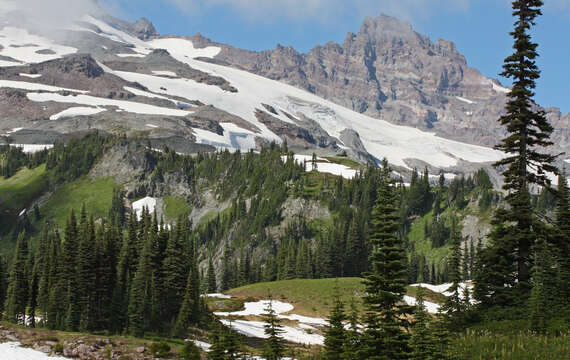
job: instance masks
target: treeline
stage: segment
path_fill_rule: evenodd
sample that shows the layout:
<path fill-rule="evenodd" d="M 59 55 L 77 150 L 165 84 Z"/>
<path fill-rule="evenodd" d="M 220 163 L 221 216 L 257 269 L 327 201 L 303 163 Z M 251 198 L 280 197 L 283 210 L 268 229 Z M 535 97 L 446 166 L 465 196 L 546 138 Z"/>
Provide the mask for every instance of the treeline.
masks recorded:
<path fill-rule="evenodd" d="M 183 335 L 190 326 L 204 325 L 210 323 L 210 316 L 200 295 L 200 275 L 197 264 L 198 258 L 195 242 L 192 238 L 191 224 L 182 218 L 172 230 L 145 211 L 139 221 L 136 214 L 130 214 L 126 230 L 108 223 L 98 225 L 83 207 L 78 220 L 72 210 L 63 233 L 47 224 L 36 244 L 32 244 L 25 233 L 20 234 L 7 278 L 7 286 L 3 286 L 5 318 L 12 322 L 33 327 L 39 325 L 53 329 L 72 331 L 107 331 L 113 333 L 128 333 L 139 337 L 147 333 L 175 335 Z"/>

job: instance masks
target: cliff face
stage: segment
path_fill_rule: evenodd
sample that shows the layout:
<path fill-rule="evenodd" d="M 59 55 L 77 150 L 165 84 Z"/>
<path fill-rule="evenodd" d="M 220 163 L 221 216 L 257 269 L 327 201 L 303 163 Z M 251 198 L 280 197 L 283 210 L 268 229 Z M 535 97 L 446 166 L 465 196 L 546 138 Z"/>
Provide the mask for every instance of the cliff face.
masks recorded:
<path fill-rule="evenodd" d="M 222 45 L 222 50 L 214 60 L 296 86 L 361 113 L 393 123 L 427 129 L 445 137 L 481 145 L 495 145 L 504 135 L 504 130 L 497 124 L 497 118 L 502 114 L 509 89 L 502 86 L 497 80 L 486 77 L 477 70 L 468 66 L 465 57 L 458 52 L 454 43 L 440 39 L 435 42 L 413 30 L 410 24 L 382 14 L 379 18 L 367 18 L 357 34 L 349 33 L 342 44 L 330 42 L 303 54 L 290 47 L 277 46 L 273 51 L 253 52 Z M 553 140 L 557 145 L 555 151 L 567 151 L 570 131 L 567 114 L 562 114 L 556 109 L 547 109 L 548 115 L 554 127 L 558 129 L 553 135 Z M 204 46 L 213 44 L 208 40 L 198 35 L 193 38 L 194 43 Z"/>

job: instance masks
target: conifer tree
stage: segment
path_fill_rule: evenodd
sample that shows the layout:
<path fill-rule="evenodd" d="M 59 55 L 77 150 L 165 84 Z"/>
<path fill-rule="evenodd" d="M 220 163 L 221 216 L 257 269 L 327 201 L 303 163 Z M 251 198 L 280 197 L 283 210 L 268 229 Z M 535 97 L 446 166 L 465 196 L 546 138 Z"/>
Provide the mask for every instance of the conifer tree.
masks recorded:
<path fill-rule="evenodd" d="M 208 261 L 208 274 L 207 272 L 208 293 L 216 293 L 217 291 L 217 287 L 215 270 L 213 264 L 211 256 Z"/>
<path fill-rule="evenodd" d="M 210 360 L 224 360 L 225 358 L 224 340 L 223 337 L 222 324 L 217 320 L 213 326 L 213 328 L 210 332 L 210 339 L 211 347 L 206 357 Z"/>
<path fill-rule="evenodd" d="M 95 227 L 93 217 L 90 220 L 80 224 L 79 245 L 77 264 L 77 275 L 79 302 L 81 310 L 80 327 L 81 331 L 88 331 L 93 329 L 95 324 L 95 296 L 96 266 L 94 252 L 95 254 Z"/>
<path fill-rule="evenodd" d="M 149 316 L 152 306 L 151 302 L 152 288 L 152 269 L 151 248 L 152 244 L 149 238 L 147 239 L 141 252 L 139 258 L 139 264 L 130 289 L 129 303 L 128 307 L 129 331 L 132 335 L 139 337 L 143 336 L 148 327 L 149 321 Z"/>
<path fill-rule="evenodd" d="M 191 260 L 192 264 L 188 277 L 185 294 L 175 325 L 175 334 L 178 336 L 183 336 L 191 324 L 197 324 L 200 318 L 200 299 L 199 278 L 198 269 L 194 255 Z"/>
<path fill-rule="evenodd" d="M 411 307 L 402 304 L 406 288 L 407 272 L 402 241 L 397 235 L 399 228 L 398 220 L 397 195 L 390 178 L 391 170 L 384 159 L 382 171 L 382 182 L 379 189 L 377 201 L 373 213 L 370 240 L 373 246 L 370 261 L 372 265 L 372 271 L 365 274 L 364 284 L 366 289 L 364 300 L 366 310 L 364 321 L 366 328 L 364 332 L 364 341 L 360 354 L 360 358 L 373 359 L 407 359 L 409 355 L 409 335 L 403 330 L 409 326 L 407 317 L 411 312 Z"/>
<path fill-rule="evenodd" d="M 334 296 L 334 304 L 329 317 L 329 324 L 326 329 L 324 341 L 324 358 L 328 360 L 338 360 L 343 359 L 343 355 L 346 338 L 346 332 L 344 328 L 344 322 L 346 319 L 346 315 L 344 309 L 344 304 L 340 298 L 340 294 L 337 289 Z"/>
<path fill-rule="evenodd" d="M 16 324 L 25 325 L 26 311 L 26 307 L 28 303 L 28 298 L 29 284 L 26 275 L 26 263 L 28 256 L 29 249 L 27 236 L 23 231 L 18 237 L 16 248 L 9 275 L 8 286 L 5 307 L 7 320 Z"/>
<path fill-rule="evenodd" d="M 79 244 L 77 222 L 74 212 L 72 209 L 65 231 L 65 240 L 62 247 L 62 270 L 61 275 L 65 281 L 64 286 L 66 294 L 64 303 L 66 308 L 65 321 L 65 329 L 69 331 L 76 331 L 79 329 L 81 312 L 80 305 L 80 295 L 78 291 L 78 280 L 76 276 L 77 266 L 77 257 Z M 84 207 L 81 214 L 81 221 L 86 223 L 86 215 Z"/>
<path fill-rule="evenodd" d="M 457 325 L 460 319 L 461 314 L 463 310 L 463 303 L 461 299 L 461 291 L 462 293 L 461 284 L 462 277 L 461 268 L 461 233 L 455 217 L 452 223 L 452 242 L 450 252 L 448 256 L 448 262 L 449 276 L 451 281 L 451 285 L 447 290 L 451 295 L 447 297 L 445 304 L 443 306 L 446 312 L 446 316 L 448 316 L 451 321 L 451 323 Z"/>
<path fill-rule="evenodd" d="M 505 126 L 508 134 L 496 148 L 506 153 L 508 156 L 494 165 L 507 168 L 503 172 L 505 179 L 504 189 L 508 192 L 506 199 L 511 208 L 496 214 L 510 229 L 502 237 L 494 240 L 505 244 L 498 245 L 516 254 L 516 280 L 515 289 L 519 290 L 517 296 L 523 299 L 528 298 L 531 263 L 531 250 L 536 238 L 534 225 L 537 221 L 533 212 L 530 199 L 529 185 L 536 184 L 546 187 L 550 182 L 545 172 L 557 173 L 557 169 L 551 165 L 556 156 L 539 152 L 541 148 L 552 145 L 549 139 L 553 129 L 546 118 L 544 110 L 534 110 L 533 98 L 536 81 L 540 75 L 536 62 L 538 45 L 532 42 L 530 33 L 537 17 L 541 15 L 542 0 L 515 0 L 512 4 L 515 19 L 514 30 L 510 33 L 514 40 L 514 53 L 506 58 L 504 62 L 502 76 L 513 79 L 513 86 L 507 97 L 506 114 L 499 119 L 500 123 Z"/>
<path fill-rule="evenodd" d="M 431 333 L 430 324 L 431 323 L 430 316 L 425 310 L 424 299 L 425 290 L 421 285 L 417 289 L 417 304 L 411 329 L 410 349 L 412 350 L 411 359 L 418 360 L 437 360 L 438 358 L 433 357 L 435 349 L 434 340 Z"/>
<path fill-rule="evenodd" d="M 361 341 L 361 335 L 359 332 L 359 316 L 357 306 L 355 301 L 353 297 L 350 302 L 350 310 L 348 316 L 348 321 L 349 327 L 346 331 L 346 337 L 343 348 L 343 353 L 342 360 L 358 360 L 358 351 L 360 347 Z"/>
<path fill-rule="evenodd" d="M 283 339 L 281 336 L 283 330 L 281 322 L 277 316 L 272 304 L 272 297 L 269 295 L 269 300 L 263 316 L 265 321 L 264 332 L 267 337 L 263 349 L 263 357 L 267 360 L 281 360 L 285 352 L 285 347 Z"/>
<path fill-rule="evenodd" d="M 187 278 L 187 264 L 184 258 L 184 245 L 185 237 L 183 219 L 179 218 L 175 229 L 171 234 L 167 245 L 164 262 L 163 262 L 165 299 L 165 314 L 169 317 L 168 321 L 175 320 L 183 300 L 186 288 Z"/>

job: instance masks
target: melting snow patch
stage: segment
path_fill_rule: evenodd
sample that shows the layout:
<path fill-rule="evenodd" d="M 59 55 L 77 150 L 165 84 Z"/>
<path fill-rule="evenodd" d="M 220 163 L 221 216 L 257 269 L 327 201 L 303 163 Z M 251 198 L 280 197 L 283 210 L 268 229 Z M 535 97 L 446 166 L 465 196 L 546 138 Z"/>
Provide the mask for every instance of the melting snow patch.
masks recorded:
<path fill-rule="evenodd" d="M 193 343 L 199 348 L 204 351 L 209 351 L 212 345 L 208 343 L 197 340 L 192 340 Z"/>
<path fill-rule="evenodd" d="M 38 78 L 42 76 L 41 74 L 32 74 L 20 73 L 19 76 L 22 77 L 32 78 L 33 79 Z"/>
<path fill-rule="evenodd" d="M 424 306 L 428 313 L 437 313 L 440 307 L 440 305 L 432 302 L 424 301 Z M 415 298 L 405 295 L 404 297 L 404 301 L 409 305 L 413 306 L 417 305 L 417 302 Z"/>
<path fill-rule="evenodd" d="M 494 91 L 507 94 L 511 92 L 511 89 L 504 87 L 499 85 L 493 81 L 491 81 L 492 87 Z"/>
<path fill-rule="evenodd" d="M 53 144 L 10 144 L 10 146 L 21 148 L 24 153 L 33 153 L 45 150 L 45 149 L 49 149 L 53 148 Z"/>
<path fill-rule="evenodd" d="M 312 156 L 306 155 L 294 155 L 294 162 L 301 164 L 305 163 L 307 171 L 315 170 L 322 173 L 327 173 L 344 177 L 342 178 L 351 179 L 356 176 L 357 171 L 344 165 L 337 164 L 331 163 L 327 160 L 323 158 L 317 157 L 317 162 L 314 167 L 312 161 Z M 287 156 L 282 156 L 282 161 L 285 162 L 287 161 Z"/>
<path fill-rule="evenodd" d="M 241 311 L 233 312 L 216 312 L 215 315 L 220 316 L 244 316 L 255 315 L 259 316 L 264 314 L 270 302 L 272 303 L 273 310 L 278 314 L 285 313 L 290 311 L 294 309 L 293 305 L 274 300 L 263 300 L 256 302 L 248 302 L 244 303 L 245 310 Z"/>
<path fill-rule="evenodd" d="M 12 88 L 33 91 L 43 91 L 54 92 L 65 91 L 78 93 L 82 93 L 84 94 L 90 92 L 81 90 L 64 88 L 35 83 L 31 83 L 27 82 L 6 80 L 0 80 L 0 88 Z"/>
<path fill-rule="evenodd" d="M 477 103 L 473 101 L 459 96 L 456 97 L 456 98 L 461 101 L 469 104 L 475 104 Z"/>
<path fill-rule="evenodd" d="M 143 199 L 136 201 L 132 203 L 132 207 L 136 214 L 139 221 L 142 217 L 143 209 L 146 208 L 149 212 L 150 213 L 154 213 L 157 202 L 156 198 L 148 197 L 143 198 Z"/>
<path fill-rule="evenodd" d="M 153 74 L 160 76 L 174 77 L 178 77 L 178 76 L 175 72 L 169 71 L 152 71 Z"/>
<path fill-rule="evenodd" d="M 21 347 L 19 343 L 15 342 L 9 342 L 5 343 L 0 343 L 0 359 L 13 360 L 64 360 L 69 358 L 57 356 L 49 356 L 46 354 L 29 348 L 25 348 Z"/>
<path fill-rule="evenodd" d="M 59 119 L 80 116 L 89 116 L 97 114 L 107 110 L 102 108 L 84 107 L 72 107 L 50 117 L 50 120 L 54 121 Z"/>
<path fill-rule="evenodd" d="M 19 217 L 23 216 L 26 212 L 26 209 L 24 209 L 19 213 L 18 217 Z"/>
<path fill-rule="evenodd" d="M 118 107 L 122 110 L 127 112 L 139 114 L 174 116 L 186 116 L 191 112 L 174 109 L 165 108 L 141 103 L 126 101 L 108 99 L 90 96 L 86 95 L 68 96 L 50 93 L 28 93 L 27 96 L 31 101 L 42 102 L 52 101 L 62 103 L 68 103 L 84 105 L 99 106 L 114 106 Z"/>
<path fill-rule="evenodd" d="M 76 53 L 77 49 L 70 47 L 58 45 L 51 40 L 36 35 L 30 34 L 27 30 L 13 27 L 4 27 L 0 32 L 0 45 L 2 45 L 2 50 L 0 50 L 0 55 L 12 58 L 18 61 L 28 63 L 37 63 L 60 58 L 65 55 Z M 51 50 L 51 53 L 37 53 L 41 50 Z M 6 64 L 0 64 L 0 66 L 6 66 Z"/>
<path fill-rule="evenodd" d="M 227 299 L 230 299 L 231 297 L 230 295 L 226 295 L 221 293 L 212 293 L 205 296 L 213 298 Z"/>
<path fill-rule="evenodd" d="M 145 126 L 152 128 L 158 128 L 159 126 L 151 124 L 146 124 Z"/>
<path fill-rule="evenodd" d="M 158 39 L 150 41 L 149 43 L 152 47 L 157 48 L 168 49 L 176 48 L 178 55 L 189 59 L 192 59 L 200 57 L 213 58 L 221 52 L 221 48 L 212 46 L 200 49 L 195 48 L 192 42 L 188 40 L 175 38 L 166 38 L 162 39 Z M 174 54 L 171 53 L 172 56 L 176 58 Z"/>
<path fill-rule="evenodd" d="M 235 330 L 244 335 L 250 337 L 263 338 L 267 338 L 264 331 L 265 322 L 238 320 L 232 321 L 224 319 L 220 321 L 227 326 L 231 326 Z M 322 345 L 324 342 L 324 337 L 317 334 L 310 334 L 301 329 L 293 328 L 289 326 L 283 326 L 283 331 L 282 336 L 285 340 L 297 343 L 313 345 Z"/>
<path fill-rule="evenodd" d="M 117 54 L 115 55 L 122 58 L 131 57 L 136 57 L 143 58 L 147 56 L 144 54 L 140 54 L 136 53 L 134 54 Z"/>

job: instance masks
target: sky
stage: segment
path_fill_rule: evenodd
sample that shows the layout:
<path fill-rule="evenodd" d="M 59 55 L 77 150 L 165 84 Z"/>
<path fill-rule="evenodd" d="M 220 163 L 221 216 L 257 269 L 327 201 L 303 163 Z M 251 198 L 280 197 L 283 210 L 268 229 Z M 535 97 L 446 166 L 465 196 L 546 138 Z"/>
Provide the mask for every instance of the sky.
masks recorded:
<path fill-rule="evenodd" d="M 499 75 L 504 58 L 512 52 L 512 40 L 509 35 L 513 23 L 510 1 L 506 0 L 99 0 L 102 6 L 120 18 L 132 21 L 144 16 L 151 20 L 160 34 L 192 35 L 199 33 L 215 41 L 250 50 L 273 49 L 278 44 L 291 46 L 301 52 L 306 52 L 316 45 L 331 41 L 342 43 L 348 32 L 358 32 L 365 17 L 375 17 L 383 13 L 408 21 L 417 32 L 428 36 L 434 41 L 441 38 L 455 42 L 459 51 L 466 56 L 468 64 L 490 77 L 497 78 L 505 85 L 509 85 L 508 79 L 501 79 Z M 542 72 L 536 91 L 536 102 L 545 107 L 558 106 L 564 113 L 570 111 L 570 0 L 545 0 L 544 15 L 537 20 L 537 25 L 533 31 L 533 38 L 539 45 L 540 58 L 537 63 Z"/>

